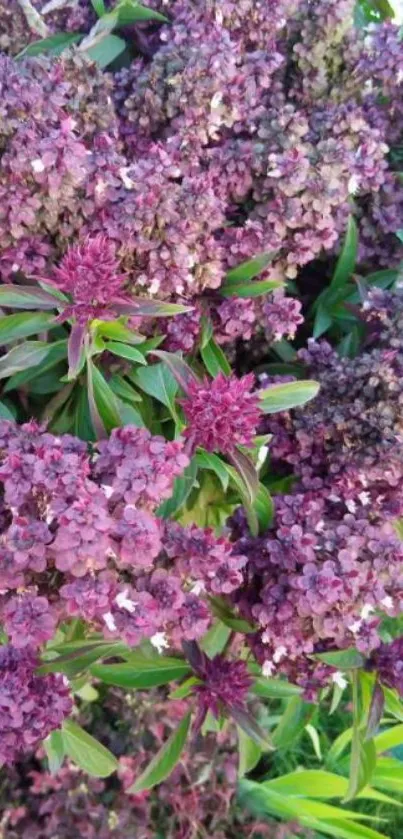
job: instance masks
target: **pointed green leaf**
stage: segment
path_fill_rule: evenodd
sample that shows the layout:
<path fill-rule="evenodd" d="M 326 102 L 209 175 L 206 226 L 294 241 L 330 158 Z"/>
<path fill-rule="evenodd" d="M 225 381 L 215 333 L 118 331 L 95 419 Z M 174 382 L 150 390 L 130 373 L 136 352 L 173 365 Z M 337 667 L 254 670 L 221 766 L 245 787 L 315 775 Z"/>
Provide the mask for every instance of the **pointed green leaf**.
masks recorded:
<path fill-rule="evenodd" d="M 77 765 L 91 776 L 96 777 L 105 778 L 112 774 L 118 767 L 118 762 L 111 752 L 74 722 L 70 718 L 63 724 L 62 734 L 64 746 L 66 753 Z"/>
<path fill-rule="evenodd" d="M 231 375 L 231 367 L 221 347 L 212 338 L 205 346 L 201 348 L 200 353 L 204 364 L 208 372 L 212 377 L 216 377 L 220 372 L 227 376 Z"/>
<path fill-rule="evenodd" d="M 52 345 L 41 341 L 29 341 L 14 347 L 5 355 L 0 358 L 0 379 L 8 377 L 20 371 L 25 371 L 29 368 L 37 366 L 44 360 L 52 349 Z"/>
<path fill-rule="evenodd" d="M 178 385 L 173 375 L 166 365 L 162 363 L 159 363 L 135 370 L 130 378 L 140 389 L 166 406 L 174 417 L 176 416 L 175 398 L 178 391 Z"/>
<path fill-rule="evenodd" d="M 118 356 L 129 360 L 142 365 L 146 365 L 146 361 L 143 355 L 136 347 L 128 346 L 127 344 L 114 341 L 110 341 L 105 344 L 105 350 L 110 352 Z"/>
<path fill-rule="evenodd" d="M 54 316 L 51 312 L 33 311 L 8 315 L 0 318 L 0 346 L 15 340 L 28 337 L 39 332 L 48 330 L 54 322 Z"/>
<path fill-rule="evenodd" d="M 128 689 L 146 689 L 166 684 L 170 682 L 184 677 L 192 671 L 185 660 L 161 656 L 149 659 L 139 656 L 124 663 L 107 665 L 95 664 L 91 667 L 91 674 L 107 684 L 114 685 Z"/>
<path fill-rule="evenodd" d="M 309 722 L 314 712 L 315 706 L 309 703 L 304 702 L 300 697 L 296 696 L 290 699 L 284 712 L 272 736 L 273 743 L 276 748 L 287 748 L 295 744 L 296 740 L 302 735 L 305 727 Z"/>
<path fill-rule="evenodd" d="M 353 216 L 349 216 L 346 234 L 342 250 L 338 259 L 335 270 L 330 285 L 330 289 L 339 289 L 346 285 L 354 270 L 357 258 L 358 246 L 358 228 Z"/>
<path fill-rule="evenodd" d="M 50 53 L 54 56 L 58 56 L 67 48 L 80 41 L 83 37 L 83 33 L 55 33 L 55 34 L 32 43 L 23 49 L 16 57 L 18 59 L 28 56 L 36 56 L 45 53 Z"/>
<path fill-rule="evenodd" d="M 151 21 L 169 22 L 165 16 L 153 9 L 145 6 L 134 0 L 120 0 L 115 9 L 118 15 L 118 22 L 120 26 L 128 25 L 133 23 Z"/>
<path fill-rule="evenodd" d="M 43 745 L 48 761 L 49 771 L 52 775 L 57 774 L 62 765 L 66 753 L 62 734 L 61 730 L 55 730 L 43 741 Z"/>
<path fill-rule="evenodd" d="M 97 43 L 87 49 L 86 52 L 90 59 L 94 61 L 103 69 L 113 62 L 126 48 L 126 41 L 112 34 L 106 34 L 104 38 Z"/>
<path fill-rule="evenodd" d="M 174 517 L 178 511 L 182 508 L 193 489 L 196 485 L 197 473 L 198 469 L 196 460 L 194 457 L 188 467 L 184 470 L 183 475 L 175 479 L 172 496 L 161 504 L 156 511 L 156 515 L 161 518 L 166 519 Z"/>
<path fill-rule="evenodd" d="M 265 413 L 270 414 L 289 410 L 296 407 L 300 407 L 315 397 L 319 391 L 320 386 L 318 382 L 309 380 L 298 381 L 274 385 L 267 388 L 259 392 L 259 397 L 261 401 L 261 410 Z"/>
<path fill-rule="evenodd" d="M 224 285 L 220 288 L 220 294 L 226 298 L 234 297 L 243 298 L 256 298 L 267 294 L 279 288 L 284 288 L 284 283 L 280 280 L 264 280 L 260 281 L 243 283 L 232 283 L 228 286 Z"/>
<path fill-rule="evenodd" d="M 256 767 L 261 757 L 263 749 L 251 738 L 245 733 L 243 729 L 238 726 L 237 728 L 238 736 L 238 752 L 239 758 L 238 773 L 238 777 L 242 778 L 246 774 Z"/>
<path fill-rule="evenodd" d="M 178 727 L 171 735 L 165 744 L 154 757 L 148 766 L 133 785 L 126 791 L 130 794 L 135 794 L 150 789 L 160 783 L 167 778 L 179 760 L 185 745 L 190 725 L 191 717 L 190 713 L 183 718 Z"/>
<path fill-rule="evenodd" d="M 349 648 L 349 649 L 338 651 L 331 651 L 324 653 L 319 653 L 315 654 L 314 658 L 327 664 L 339 670 L 343 671 L 362 668 L 365 664 L 365 658 L 359 651 L 354 648 Z"/>
<path fill-rule="evenodd" d="M 115 396 L 112 390 L 102 374 L 95 366 L 91 360 L 88 360 L 87 366 L 88 374 L 88 395 L 91 414 L 91 418 L 94 424 L 94 430 L 98 433 L 100 430 L 98 420 L 96 414 L 98 414 L 104 429 L 108 433 L 114 428 L 122 425 L 122 423 Z"/>
<path fill-rule="evenodd" d="M 224 284 L 224 287 L 236 284 L 244 283 L 253 279 L 261 273 L 272 261 L 278 252 L 276 251 L 260 254 L 253 259 L 245 262 L 241 264 L 227 273 Z"/>

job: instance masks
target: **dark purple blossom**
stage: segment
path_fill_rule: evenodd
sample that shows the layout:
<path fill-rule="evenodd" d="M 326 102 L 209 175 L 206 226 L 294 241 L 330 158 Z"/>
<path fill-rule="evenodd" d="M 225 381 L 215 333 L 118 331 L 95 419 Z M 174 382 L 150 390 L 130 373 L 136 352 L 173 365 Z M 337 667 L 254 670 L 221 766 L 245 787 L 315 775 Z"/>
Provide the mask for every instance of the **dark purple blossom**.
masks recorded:
<path fill-rule="evenodd" d="M 373 654 L 370 660 L 370 664 L 371 668 L 376 670 L 381 683 L 392 689 L 396 689 L 400 696 L 403 696 L 403 637 L 395 638 L 390 644 L 382 644 Z"/>
<path fill-rule="evenodd" d="M 41 676 L 36 675 L 35 671 L 39 663 L 35 653 L 31 648 L 20 650 L 8 645 L 0 648 L 0 760 L 8 764 L 34 750 L 40 742 L 53 730 L 59 727 L 72 708 L 72 702 L 63 676 L 52 674 Z"/>
<path fill-rule="evenodd" d="M 196 685 L 193 689 L 198 701 L 198 710 L 196 724 L 196 729 L 201 726 L 208 712 L 210 712 L 217 718 L 234 708 L 244 710 L 248 691 L 252 683 L 252 679 L 248 672 L 246 662 L 239 660 L 230 660 L 221 655 L 216 655 L 212 660 L 202 653 L 200 665 L 195 670 L 197 676 L 202 680 L 202 684 Z"/>

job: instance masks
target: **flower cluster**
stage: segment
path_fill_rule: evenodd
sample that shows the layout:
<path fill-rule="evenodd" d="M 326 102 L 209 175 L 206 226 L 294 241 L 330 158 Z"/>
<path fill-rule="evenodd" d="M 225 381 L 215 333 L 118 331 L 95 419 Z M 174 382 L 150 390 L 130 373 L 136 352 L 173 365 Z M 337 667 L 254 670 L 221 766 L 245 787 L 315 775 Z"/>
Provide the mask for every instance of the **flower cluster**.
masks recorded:
<path fill-rule="evenodd" d="M 52 638 L 59 623 L 72 617 L 82 618 L 107 638 L 118 638 L 133 646 L 150 637 L 159 649 L 204 635 L 211 619 L 206 595 L 230 593 L 240 585 L 246 558 L 236 552 L 225 537 L 217 538 L 212 532 L 165 522 L 156 515 L 159 504 L 171 495 L 174 481 L 188 464 L 182 441 L 168 442 L 142 428 L 127 426 L 113 431 L 109 439 L 99 442 L 90 453 L 85 444 L 71 436 L 55 437 L 33 422 L 20 427 L 3 420 L 0 425 L 0 477 L 4 491 L 0 545 L 0 619 L 16 654 L 20 650 L 39 648 Z"/>
<path fill-rule="evenodd" d="M 373 292 L 367 300 L 362 311 L 369 328 L 367 346 L 355 360 L 341 359 L 326 342 L 310 342 L 309 349 L 300 351 L 300 360 L 306 364 L 308 375 L 320 381 L 321 389 L 317 398 L 303 407 L 265 420 L 265 430 L 273 434 L 270 450 L 274 468 L 281 474 L 291 467 L 295 475 L 291 493 L 276 498 L 275 525 L 268 533 L 256 539 L 247 534 L 242 519 L 233 525 L 237 549 L 249 557 L 245 571 L 246 585 L 234 595 L 243 614 L 260 629 L 252 643 L 267 673 L 279 668 L 303 681 L 311 668 L 310 654 L 324 650 L 354 645 L 367 655 L 379 646 L 379 612 L 397 616 L 403 609 L 403 545 L 394 529 L 393 520 L 402 513 L 403 465 L 401 438 L 402 324 L 403 298 L 401 293 Z"/>
<path fill-rule="evenodd" d="M 64 719 L 71 711 L 72 701 L 62 676 L 49 674 L 44 677 L 38 676 L 35 671 L 39 663 L 38 658 L 32 648 L 18 649 L 14 646 L 1 646 L 0 652 L 0 759 L 2 763 L 12 763 L 26 753 L 31 751 L 54 729 L 58 728 Z"/>
<path fill-rule="evenodd" d="M 228 454 L 234 452 L 237 446 L 251 447 L 260 418 L 258 394 L 251 391 L 254 380 L 253 373 L 238 379 L 234 376 L 227 377 L 220 372 L 211 382 L 206 378 L 202 383 L 195 380 L 189 383 L 187 395 L 182 401 L 182 405 L 188 425 L 185 432 L 193 447 L 202 447 L 209 451 L 220 451 Z"/>
<path fill-rule="evenodd" d="M 338 249 L 351 208 L 360 223 L 362 265 L 371 258 L 380 264 L 396 262 L 402 187 L 388 155 L 401 130 L 402 49 L 398 27 L 389 22 L 365 34 L 353 28 L 352 0 L 257 2 L 227 2 L 178 0 L 169 7 L 170 24 L 133 33 L 140 53 L 128 67 L 115 74 L 103 74 L 78 50 L 65 53 L 57 61 L 37 57 L 16 63 L 10 57 L 0 56 L 1 125 L 0 130 L 0 273 L 7 281 L 21 274 L 39 274 L 64 258 L 68 242 L 75 241 L 77 249 L 85 236 L 107 236 L 114 245 L 131 289 L 200 304 L 218 326 L 218 340 L 233 341 L 263 329 L 271 342 L 281 335 L 293 335 L 300 321 L 299 306 L 280 293 L 262 306 L 241 298 L 223 302 L 217 293 L 228 268 L 263 251 L 276 251 L 276 257 L 267 274 L 269 278 L 297 277 L 301 269 L 326 251 Z M 58 21 L 67 31 L 79 24 L 85 30 L 93 19 L 92 3 L 81 1 L 45 13 L 51 32 Z M 198 333 L 198 313 L 184 319 L 166 339 L 175 349 L 192 350 Z M 22 12 L 15 0 L 5 10 L 7 26 L 15 26 L 18 41 Z M 11 35 L 5 34 L 4 48 L 8 49 Z"/>
<path fill-rule="evenodd" d="M 403 639 L 400 637 L 388 644 L 383 644 L 375 652 L 371 658 L 370 665 L 371 669 L 375 669 L 382 684 L 390 688 L 396 689 L 401 696 L 403 696 Z"/>

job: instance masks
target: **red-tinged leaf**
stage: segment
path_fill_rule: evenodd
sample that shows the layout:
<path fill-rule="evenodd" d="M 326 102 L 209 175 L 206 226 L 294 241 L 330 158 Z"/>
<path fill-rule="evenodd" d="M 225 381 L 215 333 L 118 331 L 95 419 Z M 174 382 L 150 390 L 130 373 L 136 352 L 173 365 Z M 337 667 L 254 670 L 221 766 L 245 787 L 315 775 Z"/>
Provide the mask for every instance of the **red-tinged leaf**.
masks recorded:
<path fill-rule="evenodd" d="M 259 478 L 255 466 L 250 458 L 238 449 L 229 455 L 229 459 L 241 477 L 247 491 L 251 504 L 254 503 L 259 491 Z"/>
<path fill-rule="evenodd" d="M 246 708 L 244 709 L 237 706 L 227 707 L 227 712 L 235 721 L 240 728 L 256 743 L 263 749 L 268 750 L 273 750 L 274 748 L 267 733 L 262 729 L 253 716 Z"/>
<path fill-rule="evenodd" d="M 369 710 L 365 736 L 366 741 L 371 740 L 378 731 L 379 726 L 383 713 L 385 702 L 385 698 L 383 690 L 378 681 L 376 681 L 374 686 Z"/>
<path fill-rule="evenodd" d="M 168 303 L 144 298 L 133 298 L 133 303 L 123 303 L 114 305 L 114 310 L 116 314 L 127 316 L 139 316 L 162 317 L 168 317 L 173 316 L 191 311 L 194 307 Z"/>
<path fill-rule="evenodd" d="M 182 641 L 182 649 L 187 660 L 196 674 L 202 678 L 203 678 L 205 671 L 206 655 L 200 648 L 196 641 Z"/>
<path fill-rule="evenodd" d="M 39 288 L 28 286 L 17 286 L 5 284 L 0 287 L 0 307 L 11 307 L 17 309 L 25 309 L 30 310 L 34 309 L 48 310 L 57 309 L 59 302 L 57 297 Z"/>
<path fill-rule="evenodd" d="M 181 358 L 177 355 L 159 350 L 154 350 L 151 354 L 161 359 L 166 365 L 184 392 L 188 394 L 189 385 L 198 380 L 195 374 L 188 364 Z"/>
<path fill-rule="evenodd" d="M 68 342 L 68 359 L 69 365 L 68 376 L 68 380 L 74 380 L 82 367 L 84 362 L 83 352 L 86 333 L 86 326 L 78 323 L 73 325 Z"/>

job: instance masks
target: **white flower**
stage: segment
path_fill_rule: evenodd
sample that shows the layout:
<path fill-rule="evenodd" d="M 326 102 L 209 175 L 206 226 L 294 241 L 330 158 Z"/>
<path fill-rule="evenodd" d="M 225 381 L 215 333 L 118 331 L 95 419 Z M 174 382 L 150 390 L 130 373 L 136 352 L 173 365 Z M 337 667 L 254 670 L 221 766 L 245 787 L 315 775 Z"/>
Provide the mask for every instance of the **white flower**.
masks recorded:
<path fill-rule="evenodd" d="M 122 181 L 126 189 L 130 190 L 134 187 L 134 183 L 132 179 L 129 177 L 128 172 L 130 171 L 130 167 L 122 167 L 119 169 L 119 173 Z"/>
<path fill-rule="evenodd" d="M 356 505 L 354 501 L 354 500 L 351 499 L 346 502 L 346 506 L 348 510 L 350 513 L 354 513 L 356 510 Z"/>
<path fill-rule="evenodd" d="M 276 664 L 280 662 L 282 658 L 286 655 L 287 651 L 285 647 L 281 646 L 277 648 L 276 649 L 273 656 L 273 660 Z"/>
<path fill-rule="evenodd" d="M 218 90 L 214 95 L 211 100 L 210 105 L 211 110 L 213 110 L 217 108 L 222 102 L 222 93 Z"/>
<path fill-rule="evenodd" d="M 332 680 L 337 686 L 343 690 L 347 687 L 348 683 L 344 675 L 341 671 L 336 671 L 332 676 Z"/>
<path fill-rule="evenodd" d="M 115 601 L 119 607 L 126 610 L 131 613 L 134 613 L 136 608 L 136 604 L 127 597 L 128 593 L 127 589 L 118 594 L 115 599 Z"/>
<path fill-rule="evenodd" d="M 108 499 L 112 496 L 113 492 L 114 491 L 112 487 L 106 485 L 102 485 L 101 487 L 107 499 Z"/>
<path fill-rule="evenodd" d="M 42 161 L 41 159 L 36 159 L 32 161 L 31 162 L 31 166 L 34 172 L 36 173 L 40 173 L 44 171 L 45 170 L 45 166 Z"/>
<path fill-rule="evenodd" d="M 369 493 L 364 491 L 360 493 L 358 497 L 362 504 L 365 506 L 369 504 L 371 499 Z"/>
<path fill-rule="evenodd" d="M 109 612 L 103 615 L 103 619 L 105 623 L 110 631 L 116 631 L 117 628 L 112 614 L 113 613 Z"/>
<path fill-rule="evenodd" d="M 160 654 L 161 654 L 163 650 L 169 647 L 168 640 L 164 632 L 156 632 L 150 639 L 151 644 L 157 649 Z"/>
<path fill-rule="evenodd" d="M 381 600 L 381 604 L 387 609 L 392 609 L 394 605 L 393 598 L 387 595 Z"/>
<path fill-rule="evenodd" d="M 357 192 L 359 187 L 359 183 L 358 179 L 356 175 L 352 175 L 349 180 L 348 185 L 348 191 L 350 195 L 355 195 Z"/>
<path fill-rule="evenodd" d="M 274 661 L 267 660 L 263 663 L 262 668 L 262 675 L 267 678 L 271 677 L 275 671 L 275 666 L 273 662 Z"/>
<path fill-rule="evenodd" d="M 361 611 L 361 617 L 364 621 L 368 619 L 371 614 L 375 611 L 373 606 L 370 604 L 364 604 L 364 605 Z"/>
<path fill-rule="evenodd" d="M 200 580 L 199 580 L 194 583 L 194 584 L 190 590 L 190 593 L 194 594 L 198 596 L 205 591 L 205 585 L 204 581 Z"/>
<path fill-rule="evenodd" d="M 360 631 L 362 624 L 362 620 L 358 620 L 349 626 L 348 625 L 348 629 L 354 634 L 356 634 Z"/>

